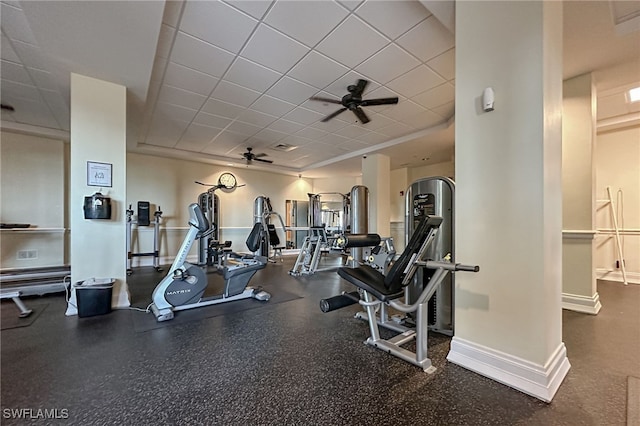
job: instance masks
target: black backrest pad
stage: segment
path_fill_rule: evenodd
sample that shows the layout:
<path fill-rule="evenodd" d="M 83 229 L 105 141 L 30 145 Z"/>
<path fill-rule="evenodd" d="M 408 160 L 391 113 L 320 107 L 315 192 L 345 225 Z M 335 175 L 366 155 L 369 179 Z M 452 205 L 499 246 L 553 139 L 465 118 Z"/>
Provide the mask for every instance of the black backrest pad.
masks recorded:
<path fill-rule="evenodd" d="M 267 228 L 269 237 L 270 245 L 273 246 L 278 246 L 280 243 L 280 241 L 275 228 L 275 225 L 271 224 L 267 224 Z"/>
<path fill-rule="evenodd" d="M 201 233 L 209 229 L 209 223 L 204 215 L 202 210 L 200 206 L 196 203 L 192 203 L 189 207 L 190 213 L 190 224 L 193 224 Z"/>
<path fill-rule="evenodd" d="M 262 237 L 262 230 L 263 228 L 261 222 L 256 222 L 253 227 L 246 241 L 246 244 L 250 252 L 255 252 L 259 250 Z"/>
<path fill-rule="evenodd" d="M 413 255 L 418 252 L 428 235 L 431 229 L 439 227 L 443 218 L 436 216 L 425 216 L 419 223 L 413 233 L 409 242 L 399 258 L 394 264 L 384 280 L 385 286 L 390 292 L 396 292 L 401 290 L 403 281 L 407 267 Z"/>

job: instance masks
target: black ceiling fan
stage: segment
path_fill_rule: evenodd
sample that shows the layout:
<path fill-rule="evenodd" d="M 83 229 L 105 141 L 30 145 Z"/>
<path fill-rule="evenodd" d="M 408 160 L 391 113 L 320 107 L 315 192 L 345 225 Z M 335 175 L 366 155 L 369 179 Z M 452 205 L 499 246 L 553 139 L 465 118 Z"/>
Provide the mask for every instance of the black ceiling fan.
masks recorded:
<path fill-rule="evenodd" d="M 398 97 L 383 98 L 363 100 L 362 95 L 368 83 L 368 80 L 359 79 L 356 85 L 349 85 L 346 89 L 350 92 L 344 96 L 339 100 L 314 96 L 309 99 L 330 103 L 341 104 L 343 107 L 321 120 L 321 122 L 326 122 L 340 114 L 348 109 L 352 111 L 360 121 L 363 124 L 368 123 L 370 120 L 362 109 L 361 107 L 391 104 L 398 104 Z"/>
<path fill-rule="evenodd" d="M 274 163 L 272 162 L 274 161 L 261 158 L 267 156 L 267 154 L 265 153 L 254 154 L 252 151 L 254 149 L 251 147 L 247 147 L 247 151 L 244 153 L 242 153 L 242 155 L 246 161 L 247 164 L 249 164 L 254 160 L 259 162 L 270 163 Z"/>

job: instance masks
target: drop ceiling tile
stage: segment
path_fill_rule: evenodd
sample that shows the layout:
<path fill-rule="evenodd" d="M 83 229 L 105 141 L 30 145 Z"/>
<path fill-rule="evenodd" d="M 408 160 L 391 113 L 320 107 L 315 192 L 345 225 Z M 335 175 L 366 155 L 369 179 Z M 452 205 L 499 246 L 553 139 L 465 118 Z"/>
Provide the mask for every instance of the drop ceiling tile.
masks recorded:
<path fill-rule="evenodd" d="M 340 120 L 334 118 L 326 122 L 317 122 L 311 125 L 311 127 L 327 132 L 333 132 L 337 131 L 350 124 L 344 121 Z M 343 114 L 347 113 L 353 114 L 349 111 L 345 111 Z M 355 121 L 355 116 L 354 119 Z"/>
<path fill-rule="evenodd" d="M 350 72 L 341 77 L 325 88 L 325 91 L 334 96 L 327 96 L 330 98 L 335 97 L 339 100 L 348 93 L 348 86 L 357 84 L 357 81 L 362 78 L 366 80 L 361 74 L 351 70 Z M 375 81 L 369 81 L 363 93 L 363 99 L 367 99 L 371 98 L 371 93 L 373 92 L 381 86 Z"/>
<path fill-rule="evenodd" d="M 217 128 L 220 130 L 226 127 L 232 120 L 228 118 L 206 113 L 201 111 L 196 115 L 194 119 L 194 123 L 201 125 L 205 125 L 205 126 Z"/>
<path fill-rule="evenodd" d="M 262 0 L 225 0 L 228 4 L 239 9 L 257 19 L 261 19 L 265 13 L 272 3 L 272 1 Z"/>
<path fill-rule="evenodd" d="M 312 139 L 305 138 L 299 135 L 292 135 L 284 138 L 278 143 L 283 143 L 289 145 L 297 147 L 295 151 L 291 151 L 293 157 L 298 157 L 299 153 L 298 149 L 301 147 L 307 146 L 313 143 Z"/>
<path fill-rule="evenodd" d="M 164 79 L 165 84 L 192 92 L 207 96 L 209 96 L 219 79 L 206 74 L 183 66 L 173 62 L 169 62 L 166 69 Z"/>
<path fill-rule="evenodd" d="M 359 151 L 363 149 L 369 148 L 370 145 L 359 140 L 355 139 L 348 139 L 348 140 L 339 144 L 338 147 L 343 149 L 349 152 L 354 152 Z"/>
<path fill-rule="evenodd" d="M 5 3 L 0 3 L 0 15 L 2 31 L 10 38 L 13 40 L 17 40 L 36 45 L 37 42 L 32 33 L 27 20 L 22 10 L 11 6 Z"/>
<path fill-rule="evenodd" d="M 42 99 L 38 100 L 22 99 L 9 96 L 5 97 L 3 92 L 3 101 L 13 106 L 15 110 L 11 115 L 14 122 L 56 129 L 60 128 L 58 123 L 46 104 Z"/>
<path fill-rule="evenodd" d="M 68 127 L 68 123 L 70 117 L 68 104 L 62 95 L 57 91 L 41 89 L 41 94 L 45 102 L 48 104 L 51 111 L 60 125 L 63 127 Z"/>
<path fill-rule="evenodd" d="M 38 90 L 35 86 L 13 82 L 2 78 L 0 86 L 1 90 L 2 96 L 11 96 L 24 99 L 38 102 L 42 102 L 42 98 Z"/>
<path fill-rule="evenodd" d="M 403 102 L 384 112 L 386 117 L 396 120 L 402 120 L 410 116 L 426 111 L 426 109 L 418 104 L 409 100 Z"/>
<path fill-rule="evenodd" d="M 371 131 L 361 125 L 349 125 L 335 132 L 335 134 L 341 136 L 353 139 L 357 138 L 366 134 Z"/>
<path fill-rule="evenodd" d="M 234 58 L 233 54 L 179 31 L 176 38 L 170 59 L 174 62 L 207 74 L 217 77 L 222 76 Z"/>
<path fill-rule="evenodd" d="M 339 3 L 346 8 L 350 10 L 353 10 L 357 8 L 364 1 L 360 0 L 338 0 L 338 4 Z"/>
<path fill-rule="evenodd" d="M 281 132 L 291 134 L 289 133 L 294 133 L 304 128 L 304 125 L 299 124 L 294 122 L 282 119 L 280 119 L 268 126 L 269 129 Z"/>
<path fill-rule="evenodd" d="M 229 103 L 218 100 L 217 99 L 209 98 L 201 110 L 208 113 L 213 114 L 232 119 L 234 119 L 247 109 L 244 107 Z"/>
<path fill-rule="evenodd" d="M 288 134 L 268 129 L 264 129 L 259 132 L 252 137 L 266 142 L 267 143 L 272 143 L 277 142 L 287 137 Z"/>
<path fill-rule="evenodd" d="M 449 103 L 442 105 L 432 109 L 435 112 L 444 118 L 448 119 L 452 117 L 455 113 L 455 102 L 449 102 Z"/>
<path fill-rule="evenodd" d="M 58 88 L 52 76 L 49 72 L 33 68 L 29 68 L 28 71 L 31 77 L 36 84 L 40 89 L 47 90 L 53 90 L 57 92 Z"/>
<path fill-rule="evenodd" d="M 254 135 L 263 128 L 261 127 L 239 121 L 235 121 L 224 130 L 226 131 L 231 131 L 249 137 Z"/>
<path fill-rule="evenodd" d="M 164 24 L 161 27 L 157 45 L 156 56 L 163 58 L 168 58 L 170 54 L 173 43 L 173 40 L 176 30 L 175 28 Z"/>
<path fill-rule="evenodd" d="M 333 112 L 339 108 L 341 108 L 341 104 L 336 104 L 319 101 L 313 100 L 308 100 L 301 104 L 300 106 L 318 113 L 322 114 L 323 117 Z M 320 92 L 315 95 L 317 96 L 331 98 L 336 98 L 336 100 L 340 100 L 335 96 L 325 92 Z"/>
<path fill-rule="evenodd" d="M 421 63 L 394 44 L 390 44 L 357 67 L 356 71 L 363 74 L 380 83 L 384 84 L 417 67 Z"/>
<path fill-rule="evenodd" d="M 455 90 L 454 86 L 448 83 L 444 83 L 418 95 L 410 99 L 415 102 L 416 102 L 425 107 L 431 109 L 449 102 L 453 101 L 455 97 Z"/>
<path fill-rule="evenodd" d="M 225 80 L 230 81 L 239 85 L 261 92 L 263 92 L 276 82 L 282 75 L 279 73 L 249 60 L 239 57 L 233 64 L 226 75 Z"/>
<path fill-rule="evenodd" d="M 355 16 L 351 15 L 317 46 L 316 50 L 351 68 L 356 66 L 388 44 L 390 41 L 381 35 Z"/>
<path fill-rule="evenodd" d="M 198 152 L 202 150 L 206 146 L 219 134 L 221 130 L 216 128 L 195 124 L 191 124 L 185 131 L 180 140 L 176 145 L 176 148 L 186 150 Z"/>
<path fill-rule="evenodd" d="M 296 41 L 273 29 L 263 24 L 261 24 L 241 52 L 241 56 L 256 62 L 284 74 L 308 52 L 308 48 Z"/>
<path fill-rule="evenodd" d="M 371 121 L 365 125 L 368 130 L 373 131 L 379 129 L 395 122 L 395 120 L 389 118 L 381 114 L 369 111 L 371 110 L 367 106 L 367 113 Z"/>
<path fill-rule="evenodd" d="M 187 122 L 191 122 L 197 113 L 197 110 L 187 108 L 176 105 L 159 102 L 156 107 L 154 114 L 154 118 L 159 117 L 165 117 L 170 120 L 177 120 Z"/>
<path fill-rule="evenodd" d="M 408 98 L 412 97 L 418 94 L 444 83 L 446 82 L 442 77 L 434 72 L 428 67 L 424 65 L 420 65 L 420 66 L 397 78 L 389 82 L 386 86 L 395 91 Z"/>
<path fill-rule="evenodd" d="M 238 120 L 247 123 L 262 127 L 268 126 L 270 124 L 275 121 L 278 117 L 267 114 L 250 109 L 248 109 L 238 116 Z"/>
<path fill-rule="evenodd" d="M 296 106 L 289 103 L 272 97 L 267 95 L 262 95 L 251 107 L 257 111 L 276 116 L 280 117 L 292 110 Z"/>
<path fill-rule="evenodd" d="M 178 140 L 189 125 L 189 121 L 180 120 L 168 114 L 161 113 L 157 113 L 152 120 L 148 136 L 148 138 L 162 138 L 162 140 L 169 139 L 173 141 L 172 146 Z"/>
<path fill-rule="evenodd" d="M 282 118 L 304 125 L 309 125 L 317 121 L 322 119 L 325 115 L 319 113 L 302 107 L 298 107 L 293 110 Z"/>
<path fill-rule="evenodd" d="M 427 62 L 426 64 L 435 71 L 446 79 L 451 80 L 455 78 L 455 48 L 448 51 Z"/>
<path fill-rule="evenodd" d="M 1 40 L 0 59 L 6 60 L 17 63 L 21 63 L 20 58 L 16 54 L 11 45 L 8 38 L 2 35 Z"/>
<path fill-rule="evenodd" d="M 269 95 L 297 105 L 304 102 L 317 92 L 317 89 L 312 86 L 306 84 L 285 76 L 266 92 Z"/>
<path fill-rule="evenodd" d="M 207 99 L 207 97 L 202 95 L 170 86 L 165 84 L 161 88 L 158 101 L 161 102 L 173 104 L 187 108 L 197 110 L 199 110 Z"/>
<path fill-rule="evenodd" d="M 348 11 L 331 1 L 280 1 L 275 4 L 268 14 L 264 21 L 285 34 L 311 47 L 315 46 L 322 38 L 334 28 L 348 15 Z"/>
<path fill-rule="evenodd" d="M 2 60 L 0 66 L 0 75 L 2 79 L 19 83 L 29 85 L 35 85 L 31 78 L 26 69 L 22 65 L 4 60 Z"/>
<path fill-rule="evenodd" d="M 256 26 L 258 21 L 251 17 L 220 1 L 186 1 L 180 25 L 180 30 L 209 43 L 234 53 L 238 53 Z"/>
<path fill-rule="evenodd" d="M 392 138 L 396 138 L 410 133 L 414 130 L 412 127 L 400 122 L 397 122 L 386 126 L 379 130 L 379 132 Z"/>
<path fill-rule="evenodd" d="M 421 21 L 427 18 L 430 14 L 424 6 L 418 1 L 390 1 L 366 1 L 356 12 L 357 15 L 391 39 L 393 40 Z"/>
<path fill-rule="evenodd" d="M 455 36 L 447 30 L 433 15 L 412 29 L 396 41 L 401 46 L 410 52 L 424 62 L 437 56 L 454 47 L 455 43 Z"/>
<path fill-rule="evenodd" d="M 350 69 L 338 63 L 315 51 L 311 51 L 308 55 L 303 58 L 288 74 L 290 76 L 313 86 L 317 88 L 322 89 L 335 80 L 347 73 Z"/>
<path fill-rule="evenodd" d="M 388 141 L 389 140 L 389 136 L 373 131 L 368 133 L 357 138 L 359 140 L 360 140 L 369 145 L 373 145 L 383 143 Z"/>
<path fill-rule="evenodd" d="M 219 133 L 211 143 L 201 151 L 203 152 L 215 155 L 220 155 L 224 156 L 230 150 L 235 148 L 244 143 L 247 137 L 233 132 L 225 131 Z M 237 158 L 241 160 L 241 151 L 239 148 Z"/>
<path fill-rule="evenodd" d="M 233 83 L 221 80 L 211 96 L 211 97 L 216 99 L 235 104 L 236 105 L 247 107 L 253 103 L 260 96 L 260 92 L 255 91 Z"/>
<path fill-rule="evenodd" d="M 311 127 L 307 127 L 294 134 L 313 140 L 318 140 L 326 136 L 328 132 Z"/>
<path fill-rule="evenodd" d="M 410 115 L 403 117 L 400 121 L 405 124 L 409 125 L 417 129 L 423 129 L 431 127 L 435 125 L 443 122 L 444 120 L 441 116 L 431 111 L 423 111 L 416 114 Z"/>
<path fill-rule="evenodd" d="M 15 51 L 19 57 L 23 65 L 27 67 L 40 69 L 44 70 L 48 69 L 42 55 L 41 49 L 37 46 L 19 41 L 15 40 L 12 43 Z"/>

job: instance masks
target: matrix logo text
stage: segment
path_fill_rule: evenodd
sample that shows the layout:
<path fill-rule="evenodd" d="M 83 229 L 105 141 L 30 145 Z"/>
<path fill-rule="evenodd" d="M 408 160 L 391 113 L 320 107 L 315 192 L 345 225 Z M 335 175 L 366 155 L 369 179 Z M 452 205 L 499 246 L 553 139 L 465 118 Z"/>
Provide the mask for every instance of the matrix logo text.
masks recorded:
<path fill-rule="evenodd" d="M 28 408 L 12 409 L 6 408 L 2 410 L 2 417 L 6 419 L 69 419 L 69 414 L 68 409 L 34 409 Z"/>

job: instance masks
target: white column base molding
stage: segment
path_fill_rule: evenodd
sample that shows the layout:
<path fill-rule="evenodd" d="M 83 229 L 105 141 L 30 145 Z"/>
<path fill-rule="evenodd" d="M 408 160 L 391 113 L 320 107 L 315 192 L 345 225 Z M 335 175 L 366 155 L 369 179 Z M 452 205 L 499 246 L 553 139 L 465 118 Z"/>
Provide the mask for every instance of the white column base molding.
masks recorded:
<path fill-rule="evenodd" d="M 619 270 L 612 270 L 601 268 L 596 268 L 596 278 L 601 280 L 605 280 L 618 282 L 622 283 L 623 281 L 622 272 Z M 632 272 L 626 271 L 627 282 L 630 284 L 640 284 L 640 273 L 636 272 Z"/>
<path fill-rule="evenodd" d="M 597 292 L 591 297 L 586 296 L 564 293 L 562 295 L 562 308 L 573 311 L 595 315 L 599 312 L 602 306 L 599 299 L 599 295 Z"/>
<path fill-rule="evenodd" d="M 551 401 L 571 366 L 566 355 L 566 347 L 562 341 L 544 365 L 540 365 L 524 359 L 453 336 L 447 360 L 503 384 L 547 402 Z"/>

